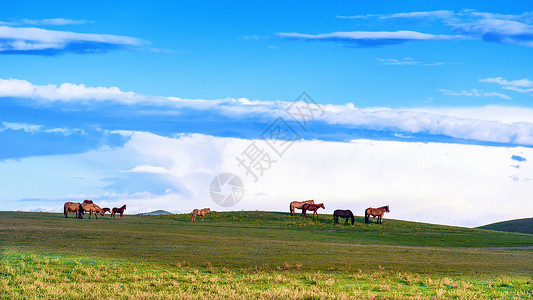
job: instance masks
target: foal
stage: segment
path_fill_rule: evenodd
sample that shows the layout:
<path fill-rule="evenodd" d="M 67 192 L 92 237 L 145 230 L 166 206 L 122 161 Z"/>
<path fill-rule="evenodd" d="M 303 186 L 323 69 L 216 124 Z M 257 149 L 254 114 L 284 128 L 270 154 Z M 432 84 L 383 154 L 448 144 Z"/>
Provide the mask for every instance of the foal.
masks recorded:
<path fill-rule="evenodd" d="M 121 206 L 123 207 L 118 208 L 114 207 L 111 212 L 111 218 L 112 216 L 114 220 L 115 218 L 115 214 L 118 213 L 120 214 L 120 219 L 123 219 L 123 214 L 126 209 L 126 205 Z"/>
<path fill-rule="evenodd" d="M 302 207 L 302 215 L 305 216 L 306 216 L 306 210 L 313 211 L 313 219 L 316 214 L 318 217 L 318 212 L 316 211 L 320 208 L 326 209 L 323 203 L 319 203 L 321 204 L 304 204 Z"/>

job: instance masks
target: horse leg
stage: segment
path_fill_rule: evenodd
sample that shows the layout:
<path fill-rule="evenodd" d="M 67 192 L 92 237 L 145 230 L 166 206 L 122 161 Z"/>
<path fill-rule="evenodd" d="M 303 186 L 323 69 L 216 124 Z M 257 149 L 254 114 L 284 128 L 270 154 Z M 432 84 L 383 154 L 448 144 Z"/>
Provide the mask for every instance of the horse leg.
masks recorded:
<path fill-rule="evenodd" d="M 120 219 L 123 220 L 123 213 L 121 211 L 120 215 Z"/>

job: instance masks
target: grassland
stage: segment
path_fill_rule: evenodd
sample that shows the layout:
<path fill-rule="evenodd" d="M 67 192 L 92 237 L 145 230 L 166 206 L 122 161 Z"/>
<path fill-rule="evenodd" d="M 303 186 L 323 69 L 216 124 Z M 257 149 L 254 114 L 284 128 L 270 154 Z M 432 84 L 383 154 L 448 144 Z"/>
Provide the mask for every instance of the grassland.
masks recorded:
<path fill-rule="evenodd" d="M 125 216 L 124 221 L 110 220 L 108 216 L 96 220 L 65 218 L 61 214 L 0 212 L 0 286 L 5 287 L 0 293 L 0 298 L 106 298 L 131 299 L 226 298 L 292 298 L 301 299 L 344 298 L 532 298 L 533 250 L 533 235 L 433 225 L 385 219 L 385 224 L 364 224 L 362 218 L 357 218 L 354 226 L 334 225 L 330 216 L 322 216 L 316 220 L 272 212 L 231 212 L 208 215 L 205 223 L 191 223 L 188 215 L 147 216 Z"/>

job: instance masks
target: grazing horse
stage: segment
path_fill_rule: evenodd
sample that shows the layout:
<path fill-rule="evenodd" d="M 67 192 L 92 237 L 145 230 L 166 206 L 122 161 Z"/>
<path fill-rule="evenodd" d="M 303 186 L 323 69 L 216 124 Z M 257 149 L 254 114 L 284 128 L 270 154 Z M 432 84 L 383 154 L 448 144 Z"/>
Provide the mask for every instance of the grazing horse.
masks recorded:
<path fill-rule="evenodd" d="M 302 215 L 305 216 L 306 216 L 306 211 L 313 211 L 313 219 L 316 214 L 318 217 L 318 211 L 317 213 L 318 208 L 322 208 L 325 209 L 325 207 L 323 203 L 319 203 L 321 204 L 304 204 L 302 207 Z"/>
<path fill-rule="evenodd" d="M 333 214 L 334 218 L 334 223 L 336 224 L 340 223 L 339 222 L 338 218 L 341 217 L 341 218 L 345 218 L 345 225 L 349 224 L 348 223 L 348 219 L 351 218 L 351 224 L 354 225 L 354 218 L 355 220 L 353 213 L 350 211 L 352 210 L 335 210 Z"/>
<path fill-rule="evenodd" d="M 91 200 L 87 200 L 87 199 L 82 202 L 88 204 L 92 204 L 95 203 Z"/>
<path fill-rule="evenodd" d="M 212 213 L 211 212 L 210 208 L 206 208 L 199 210 L 200 209 L 195 209 L 191 212 L 192 216 L 192 220 L 190 220 L 195 222 L 197 216 L 201 216 L 201 222 L 205 221 L 204 220 L 204 216 L 208 213 Z"/>
<path fill-rule="evenodd" d="M 102 208 L 103 213 L 105 214 L 107 212 L 111 213 L 111 209 L 109 208 Z"/>
<path fill-rule="evenodd" d="M 83 212 L 81 208 L 81 203 L 67 202 L 64 204 L 64 214 L 67 219 L 68 217 L 68 213 L 71 212 L 72 212 L 76 213 L 76 218 L 83 218 Z M 81 211 L 81 215 L 80 213 Z"/>
<path fill-rule="evenodd" d="M 118 213 L 120 214 L 120 219 L 123 219 L 123 214 L 126 209 L 126 205 L 121 206 L 123 207 L 118 208 L 114 207 L 111 212 L 111 218 L 112 216 L 114 220 L 115 218 L 115 214 Z"/>
<path fill-rule="evenodd" d="M 314 200 L 308 200 L 304 201 L 294 201 L 290 203 L 290 213 L 292 217 L 295 213 L 295 209 L 302 209 L 302 206 L 305 204 L 314 204 Z"/>
<path fill-rule="evenodd" d="M 389 208 L 388 204 L 387 206 L 385 206 L 377 208 L 367 208 L 365 211 L 365 223 L 370 223 L 369 218 L 371 214 L 373 216 L 373 220 L 375 223 L 375 218 L 377 215 L 378 219 L 378 223 L 379 223 L 383 224 L 382 219 L 385 212 L 390 212 Z"/>
<path fill-rule="evenodd" d="M 99 214 L 103 217 L 104 213 L 102 209 L 97 205 L 93 203 L 86 203 L 85 201 L 89 201 L 91 200 L 86 200 L 84 201 L 85 202 L 80 204 L 83 211 L 88 212 L 89 212 L 89 220 L 91 217 L 92 213 L 94 213 L 96 218 L 97 219 L 98 219 L 97 215 Z"/>

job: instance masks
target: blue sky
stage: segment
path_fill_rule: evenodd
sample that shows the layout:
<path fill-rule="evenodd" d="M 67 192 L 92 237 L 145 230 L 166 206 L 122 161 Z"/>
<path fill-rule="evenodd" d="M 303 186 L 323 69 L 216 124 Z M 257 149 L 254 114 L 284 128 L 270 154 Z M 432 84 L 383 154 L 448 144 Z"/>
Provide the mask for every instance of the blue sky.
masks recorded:
<path fill-rule="evenodd" d="M 0 143 L 0 173 L 10 178 L 3 182 L 0 210 L 16 209 L 58 211 L 63 201 L 91 197 L 109 206 L 129 202 L 132 212 L 167 208 L 176 212 L 210 204 L 207 188 L 212 177 L 226 169 L 249 178 L 234 161 L 251 142 L 261 142 L 262 133 L 279 117 L 300 130 L 289 155 L 293 161 L 281 156 L 259 182 L 246 182 L 247 197 L 234 209 L 252 209 L 265 199 L 284 205 L 285 198 L 327 198 L 335 206 L 369 206 L 391 200 L 403 206 L 396 218 L 470 226 L 517 216 L 506 216 L 498 205 L 500 191 L 513 190 L 514 204 L 526 206 L 524 217 L 533 213 L 533 207 L 526 198 L 532 176 L 530 164 L 533 141 L 533 82 L 531 78 L 533 42 L 533 14 L 525 4 L 488 1 L 435 3 L 416 1 L 366 3 L 351 1 L 313 3 L 277 1 L 260 2 L 178 1 L 95 1 L 74 4 L 66 1 L 1 1 L 0 6 Z M 457 218 L 419 217 L 411 207 L 428 198 L 435 199 L 432 207 L 451 212 L 485 198 L 489 192 L 491 211 L 467 221 Z M 305 91 L 324 113 L 302 128 L 287 112 L 292 102 Z M 360 178 L 366 188 L 357 192 L 350 190 L 351 184 L 343 178 L 330 184 L 331 190 L 317 188 L 317 174 L 327 171 L 344 178 Z M 276 173 L 299 175 L 304 182 L 299 193 L 293 189 L 301 184 L 274 178 Z M 440 192 L 416 191 L 417 182 L 425 178 Z M 348 148 L 341 158 L 324 150 Z M 395 174 L 405 189 L 397 189 L 388 174 Z M 353 154 L 364 153 L 376 147 L 363 162 Z M 480 191 L 488 181 L 496 190 Z M 366 173 L 373 174 L 379 165 L 381 175 L 365 177 Z M 457 204 L 450 204 L 449 197 L 458 197 Z M 493 177 L 480 180 L 488 171 Z M 491 162 L 476 159 L 487 156 Z M 319 161 L 332 162 L 326 166 Z"/>

